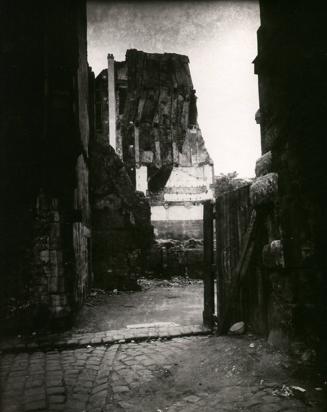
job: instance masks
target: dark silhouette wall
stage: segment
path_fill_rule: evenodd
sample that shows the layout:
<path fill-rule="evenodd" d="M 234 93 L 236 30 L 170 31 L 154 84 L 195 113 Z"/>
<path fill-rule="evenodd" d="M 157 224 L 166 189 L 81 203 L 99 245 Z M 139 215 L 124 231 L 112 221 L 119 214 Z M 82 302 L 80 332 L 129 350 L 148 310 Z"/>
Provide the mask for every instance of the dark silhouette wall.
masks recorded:
<path fill-rule="evenodd" d="M 313 4 L 304 1 L 294 2 L 270 1 L 262 0 L 260 4 L 261 16 L 261 26 L 258 31 L 258 55 L 254 62 L 259 84 L 260 110 L 259 119 L 261 130 L 263 156 L 257 162 L 256 170 L 257 178 L 251 189 L 251 200 L 263 225 L 265 242 L 262 251 L 262 267 L 269 285 L 266 298 L 269 339 L 274 343 L 282 343 L 291 338 L 302 337 L 309 343 L 314 345 L 325 339 L 326 305 L 326 215 L 324 201 L 326 190 L 326 178 L 325 155 L 326 151 L 325 116 L 327 107 L 326 54 L 326 9 L 317 3 Z"/>
<path fill-rule="evenodd" d="M 4 0 L 0 4 L 1 28 L 0 50 L 1 54 L 0 137 L 1 168 L 0 172 L 1 208 L 0 212 L 1 254 L 1 286 L 2 318 L 8 318 L 8 302 L 13 302 L 11 315 L 34 318 L 40 315 L 44 318 L 60 318 L 68 316 L 76 305 L 82 301 L 90 276 L 90 217 L 88 187 L 88 149 L 89 133 L 88 100 L 88 71 L 86 45 L 86 16 L 85 1 L 76 1 L 13 2 Z"/>

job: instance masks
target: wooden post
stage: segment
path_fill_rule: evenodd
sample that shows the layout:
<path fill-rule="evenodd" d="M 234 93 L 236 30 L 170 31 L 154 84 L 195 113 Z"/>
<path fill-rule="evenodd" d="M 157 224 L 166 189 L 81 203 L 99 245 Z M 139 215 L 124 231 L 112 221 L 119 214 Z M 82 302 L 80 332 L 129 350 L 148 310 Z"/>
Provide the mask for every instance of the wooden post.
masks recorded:
<path fill-rule="evenodd" d="M 225 297 L 225 293 L 224 272 L 222 259 L 223 247 L 222 249 L 223 241 L 223 234 L 226 229 L 225 222 L 222 216 L 223 215 L 222 210 L 223 205 L 221 200 L 219 202 L 219 196 L 216 200 L 216 209 L 215 207 L 216 221 L 216 273 L 215 271 L 217 282 L 217 318 L 218 326 L 217 333 L 220 334 L 223 321 L 224 317 Z"/>
<path fill-rule="evenodd" d="M 114 62 L 114 58 L 112 54 L 108 54 L 107 58 L 108 62 L 108 70 L 107 74 L 108 80 L 108 110 L 109 142 L 112 147 L 116 150 L 117 149 L 116 132 L 116 108 L 115 85 Z"/>
<path fill-rule="evenodd" d="M 246 232 L 244 237 L 244 241 L 238 262 L 233 274 L 232 281 L 230 286 L 230 290 L 228 296 L 228 301 L 224 302 L 223 312 L 220 321 L 218 328 L 218 334 L 227 333 L 228 329 L 230 325 L 231 316 L 236 301 L 238 305 L 240 305 L 239 298 L 241 285 L 248 271 L 249 265 L 253 254 L 255 238 L 254 238 L 256 227 L 256 212 L 257 211 L 253 210 L 251 216 L 249 224 Z"/>
<path fill-rule="evenodd" d="M 204 300 L 203 321 L 204 325 L 210 328 L 214 327 L 214 314 L 215 310 L 214 299 L 214 287 L 213 264 L 213 257 L 214 259 L 213 250 L 213 203 L 210 201 L 206 201 L 204 204 L 203 226 L 204 234 Z"/>

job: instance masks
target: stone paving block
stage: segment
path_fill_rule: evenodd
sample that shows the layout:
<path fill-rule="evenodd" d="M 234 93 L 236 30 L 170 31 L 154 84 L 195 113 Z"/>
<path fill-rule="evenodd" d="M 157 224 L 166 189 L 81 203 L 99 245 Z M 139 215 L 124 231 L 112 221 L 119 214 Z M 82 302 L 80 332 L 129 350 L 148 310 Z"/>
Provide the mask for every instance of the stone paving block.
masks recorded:
<path fill-rule="evenodd" d="M 56 395 L 51 395 L 48 397 L 49 401 L 51 404 L 54 403 L 64 403 L 66 399 L 67 398 L 63 395 L 59 394 L 54 394 Z"/>
<path fill-rule="evenodd" d="M 66 406 L 65 404 L 50 404 L 48 410 L 48 412 L 51 412 L 64 411 L 66 412 Z"/>
<path fill-rule="evenodd" d="M 45 400 L 41 400 L 39 401 L 35 401 L 28 403 L 27 402 L 24 406 L 24 410 L 27 412 L 42 411 L 46 409 L 46 404 Z"/>
<path fill-rule="evenodd" d="M 129 392 L 129 390 L 128 386 L 124 386 L 126 385 L 122 386 L 113 386 L 112 389 L 115 394 L 118 393 L 124 393 Z"/>
<path fill-rule="evenodd" d="M 45 397 L 45 391 L 44 387 L 35 387 L 31 388 L 26 388 L 24 393 L 27 398 L 38 397 Z"/>
<path fill-rule="evenodd" d="M 57 386 L 55 387 L 50 387 L 46 388 L 46 391 L 48 395 L 60 395 L 65 393 L 65 389 L 64 386 Z"/>
<path fill-rule="evenodd" d="M 193 395 L 191 395 L 189 396 L 184 398 L 184 400 L 191 403 L 195 403 L 199 401 L 201 398 L 197 396 Z"/>
<path fill-rule="evenodd" d="M 95 337 L 90 340 L 91 344 L 98 344 L 102 343 L 102 338 L 101 336 L 97 337 L 97 336 Z"/>
<path fill-rule="evenodd" d="M 31 383 L 25 387 L 25 399 L 31 403 L 35 388 L 32 381 L 44 382 L 40 387 L 45 387 L 49 410 L 78 411 L 122 411 L 122 407 L 118 402 L 129 402 L 141 395 L 145 400 L 157 386 L 159 392 L 166 379 L 174 378 L 175 374 L 186 362 L 190 362 L 190 372 L 193 359 L 188 357 L 189 349 L 200 345 L 198 351 L 213 349 L 213 340 L 206 337 L 190 337 L 167 340 L 143 341 L 88 348 L 79 348 L 45 353 L 39 352 L 36 358 L 31 352 L 17 357 L 10 354 L 2 355 L 1 365 L 12 365 L 16 360 L 18 369 L 25 365 L 26 370 L 15 370 L 12 375 L 6 374 L 4 378 L 6 387 L 16 379 L 20 380 L 19 388 L 24 389 L 24 381 Z M 296 399 L 282 399 L 271 395 L 272 388 L 282 386 L 274 381 L 274 386 L 260 387 L 256 378 L 249 386 L 242 386 L 237 375 L 231 375 L 228 382 L 233 383 L 212 393 L 193 391 L 181 393 L 182 399 L 175 403 L 167 401 L 166 405 L 169 411 L 203 412 L 225 411 L 234 412 L 238 410 L 257 412 L 265 412 L 264 405 L 268 412 L 290 410 L 298 412 L 304 412 L 304 405 Z M 3 391 L 2 400 L 16 400 L 22 402 L 24 398 L 24 392 L 20 396 L 12 390 L 7 392 L 11 396 L 6 398 L 6 392 Z M 218 363 L 230 355 L 217 351 L 212 359 Z M 237 350 L 235 340 L 229 342 L 229 350 Z M 217 371 L 217 377 L 226 375 L 226 371 L 222 369 Z M 136 412 L 131 408 L 125 407 L 125 411 Z M 43 369 L 43 374 L 38 373 L 38 369 Z M 62 370 L 55 370 L 59 364 Z M 55 399 L 59 399 L 61 403 L 55 403 Z M 52 384 L 59 381 L 56 387 Z M 323 412 L 323 409 L 318 410 L 314 412 Z M 218 346 L 220 340 L 216 339 Z M 246 379 L 251 379 L 250 374 Z M 47 363 L 43 362 L 46 357 Z"/>

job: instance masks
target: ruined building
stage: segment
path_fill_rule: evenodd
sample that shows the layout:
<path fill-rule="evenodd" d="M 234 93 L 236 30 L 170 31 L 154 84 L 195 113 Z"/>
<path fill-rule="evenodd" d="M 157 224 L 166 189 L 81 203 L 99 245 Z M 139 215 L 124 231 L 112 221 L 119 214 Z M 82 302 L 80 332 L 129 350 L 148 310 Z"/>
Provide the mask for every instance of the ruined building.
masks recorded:
<path fill-rule="evenodd" d="M 37 2 L 32 6 L 27 2 L 17 3 L 5 0 L 1 2 L 1 31 L 0 50 L 1 54 L 0 133 L 0 188 L 1 194 L 0 225 L 1 319 L 20 319 L 22 326 L 26 326 L 26 319 L 42 318 L 44 326 L 46 319 L 65 319 L 82 301 L 91 278 L 90 256 L 91 246 L 89 191 L 89 96 L 86 33 L 86 5 L 78 1 Z"/>
<path fill-rule="evenodd" d="M 185 56 L 167 53 L 163 54 L 144 53 L 136 50 L 127 50 L 126 61 L 116 63 L 112 55 L 108 54 L 108 68 L 102 71 L 96 79 L 97 98 L 96 102 L 97 134 L 103 141 L 108 140 L 126 166 L 127 171 L 137 191 L 142 192 L 149 198 L 151 209 L 151 221 L 157 238 L 173 238 L 182 239 L 190 237 L 202 238 L 202 201 L 212 198 L 213 164 L 207 151 L 197 121 L 196 98 L 189 69 L 189 59 Z"/>
<path fill-rule="evenodd" d="M 189 251 L 193 255 L 187 258 L 183 247 L 167 255 L 167 251 L 160 246 L 153 246 L 153 238 L 184 240 L 190 238 L 202 239 L 203 219 L 203 200 L 212 199 L 213 165 L 205 146 L 197 121 L 196 98 L 189 69 L 188 57 L 174 54 L 152 54 L 128 49 L 125 62 L 115 62 L 112 55 L 108 54 L 108 67 L 97 76 L 95 83 L 96 138 L 91 153 L 92 174 L 93 246 L 94 269 L 96 284 L 108 287 L 129 288 L 135 286 L 136 275 L 146 268 L 157 273 L 165 267 L 170 272 L 177 270 L 180 275 L 191 259 L 197 268 L 202 268 L 202 249 Z"/>

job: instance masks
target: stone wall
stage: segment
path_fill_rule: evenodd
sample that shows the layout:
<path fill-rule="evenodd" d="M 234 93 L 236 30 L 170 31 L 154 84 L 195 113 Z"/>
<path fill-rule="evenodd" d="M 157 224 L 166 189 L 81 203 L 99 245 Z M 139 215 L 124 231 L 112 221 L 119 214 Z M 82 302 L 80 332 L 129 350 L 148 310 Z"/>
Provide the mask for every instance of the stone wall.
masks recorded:
<path fill-rule="evenodd" d="M 124 164 L 109 143 L 102 143 L 96 140 L 92 145 L 91 151 L 92 189 L 92 219 L 94 276 L 95 286 L 113 289 L 134 289 L 136 285 L 136 279 L 143 267 L 144 252 L 152 245 L 153 229 L 150 223 L 150 205 L 142 193 L 136 192 Z"/>
<path fill-rule="evenodd" d="M 192 238 L 197 239 L 203 239 L 203 220 L 163 220 L 161 221 L 156 221 L 152 222 L 154 229 L 154 233 L 157 239 L 172 239 L 183 240 Z M 187 211 L 186 207 L 185 209 L 186 213 Z"/>
<path fill-rule="evenodd" d="M 37 2 L 33 7 L 21 2 L 20 7 L 5 0 L 1 4 L 1 98 L 0 140 L 1 164 L 0 179 L 2 198 L 0 214 L 1 234 L 1 319 L 6 318 L 13 325 L 13 319 L 21 318 L 23 326 L 27 325 L 27 318 L 32 320 L 41 319 L 40 325 L 44 326 L 47 319 L 65 319 L 82 300 L 89 280 L 90 269 L 88 255 L 90 228 L 88 185 L 88 141 L 89 135 L 88 112 L 88 71 L 86 51 L 86 12 L 84 2 Z"/>
<path fill-rule="evenodd" d="M 154 228 L 155 237 L 158 239 L 176 239 L 180 240 L 193 238 L 198 239 L 203 239 L 203 208 L 202 204 L 194 204 L 191 202 L 164 202 L 157 204 L 151 206 L 151 221 Z"/>
<path fill-rule="evenodd" d="M 146 274 L 158 277 L 163 277 L 168 278 L 172 276 L 187 276 L 198 279 L 202 279 L 204 270 L 203 263 L 203 241 L 198 239 L 191 239 L 184 240 L 168 239 L 161 239 L 156 241 L 146 257 Z"/>
<path fill-rule="evenodd" d="M 308 343 L 316 345 L 319 339 L 326 339 L 325 324 L 326 314 L 326 214 L 323 200 L 326 193 L 325 155 L 326 151 L 325 124 L 327 85 L 325 73 L 326 65 L 326 45 L 323 39 L 326 38 L 325 11 L 318 7 L 312 7 L 306 2 L 289 2 L 260 0 L 261 26 L 258 31 L 258 55 L 254 63 L 259 82 L 260 112 L 259 118 L 261 130 L 263 156 L 258 160 L 256 168 L 257 178 L 251 188 L 252 204 L 264 223 L 266 241 L 262 245 L 263 265 L 269 287 L 267 320 L 270 342 L 278 344 L 287 343 L 289 339 L 302 338 Z"/>

